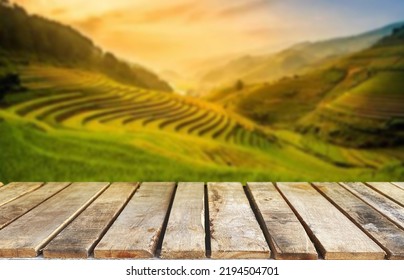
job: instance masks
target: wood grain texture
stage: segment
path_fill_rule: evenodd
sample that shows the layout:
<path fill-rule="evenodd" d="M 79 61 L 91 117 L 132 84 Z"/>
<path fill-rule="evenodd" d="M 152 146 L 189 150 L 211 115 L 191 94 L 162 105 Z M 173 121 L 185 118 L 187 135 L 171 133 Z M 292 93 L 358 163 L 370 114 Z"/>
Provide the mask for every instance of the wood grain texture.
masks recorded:
<path fill-rule="evenodd" d="M 142 183 L 138 190 L 93 251 L 95 258 L 153 258 L 155 253 L 162 229 L 172 196 L 175 187 L 175 183 Z"/>
<path fill-rule="evenodd" d="M 388 198 L 365 185 L 365 184 L 356 182 L 358 183 L 341 183 L 344 187 L 353 193 L 361 199 L 370 205 L 383 214 L 396 224 L 402 229 L 404 229 L 404 208 L 389 199 Z"/>
<path fill-rule="evenodd" d="M 15 182 L 6 185 L 0 188 L 0 206 L 1 206 L 25 194 L 35 190 L 41 187 L 44 184 L 41 182 L 29 182 L 25 183 L 21 182 Z"/>
<path fill-rule="evenodd" d="M 0 231 L 0 257 L 20 257 L 25 258 L 37 256 L 42 248 L 68 224 L 84 210 L 110 183 L 74 183 L 9 225 Z"/>
<path fill-rule="evenodd" d="M 251 208 L 248 200 L 244 192 L 243 186 L 239 183 L 208 183 L 209 216 L 210 220 L 211 250 L 211 258 L 217 259 L 254 258 L 270 258 L 270 250 L 259 225 Z"/>
<path fill-rule="evenodd" d="M 283 194 L 295 210 L 299 218 L 303 223 L 315 244 L 325 259 L 383 259 L 386 253 L 373 241 L 325 198 L 308 183 L 277 183 L 278 188 Z"/>
<path fill-rule="evenodd" d="M 392 183 L 401 189 L 403 189 L 404 191 L 404 182 L 394 182 Z"/>
<path fill-rule="evenodd" d="M 393 223 L 380 213 L 347 190 L 338 184 L 336 183 L 314 183 L 317 189 L 327 197 L 346 215 L 353 221 L 385 250 L 389 259 L 404 259 L 404 231 L 399 228 Z"/>
<path fill-rule="evenodd" d="M 88 258 L 94 247 L 101 238 L 120 212 L 139 185 L 138 183 L 114 183 L 105 191 L 87 208 L 71 223 L 50 242 L 43 250 L 43 254 L 45 258 Z"/>
<path fill-rule="evenodd" d="M 173 259 L 196 259 L 205 258 L 205 228 L 204 195 L 204 183 L 179 183 L 176 192 L 175 197 L 169 218 L 163 242 L 161 256 L 162 258 Z"/>
<path fill-rule="evenodd" d="M 0 230 L 18 218 L 25 214 L 51 197 L 69 185 L 69 183 L 48 183 L 43 186 L 2 206 L 0 206 Z"/>
<path fill-rule="evenodd" d="M 301 223 L 283 198 L 272 183 L 247 183 L 247 189 L 252 198 L 254 207 L 256 208 L 259 214 L 258 216 L 266 228 L 265 234 L 271 245 L 272 252 L 275 259 L 318 259 L 317 251 L 314 246 Z"/>
<path fill-rule="evenodd" d="M 370 187 L 376 190 L 395 202 L 401 206 L 404 207 L 404 190 L 391 183 L 385 182 L 371 182 L 367 183 Z"/>

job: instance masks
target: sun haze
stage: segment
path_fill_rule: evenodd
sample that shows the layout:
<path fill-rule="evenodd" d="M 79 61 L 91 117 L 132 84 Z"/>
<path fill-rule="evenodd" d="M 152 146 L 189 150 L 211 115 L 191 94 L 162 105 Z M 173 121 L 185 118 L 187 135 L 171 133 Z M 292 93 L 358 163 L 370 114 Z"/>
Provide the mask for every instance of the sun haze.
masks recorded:
<path fill-rule="evenodd" d="M 171 69 L 183 70 L 186 65 L 207 59 L 224 57 L 233 54 L 242 54 L 252 52 L 270 52 L 300 41 L 321 39 L 352 34 L 368 30 L 404 18 L 404 9 L 402 1 L 356 0 L 327 1 L 321 0 L 206 0 L 202 1 L 192 0 L 89 0 L 85 1 L 73 0 L 55 0 L 51 1 L 41 0 L 19 0 L 13 1 L 24 6 L 29 12 L 41 15 L 73 26 L 89 37 L 104 49 L 112 51 L 119 56 L 159 70 Z M 390 1 L 389 5 L 383 4 Z"/>

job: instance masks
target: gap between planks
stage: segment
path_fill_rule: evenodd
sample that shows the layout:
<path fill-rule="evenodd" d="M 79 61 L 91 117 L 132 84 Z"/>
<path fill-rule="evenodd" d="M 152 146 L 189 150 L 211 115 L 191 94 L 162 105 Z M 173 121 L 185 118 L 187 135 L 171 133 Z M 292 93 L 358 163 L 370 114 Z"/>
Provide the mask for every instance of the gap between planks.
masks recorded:
<path fill-rule="evenodd" d="M 45 183 L 41 182 L 29 182 L 25 183 L 21 182 L 14 182 L 3 186 L 0 189 L 0 206 L 1 206 L 10 202 L 39 188 Z"/>
<path fill-rule="evenodd" d="M 403 190 L 404 190 L 404 182 L 393 182 L 393 184 Z"/>
<path fill-rule="evenodd" d="M 204 185 L 204 200 L 205 218 L 205 222 L 204 226 L 205 230 L 205 253 L 207 258 L 210 258 L 211 256 L 211 244 L 210 225 L 209 205 L 208 192 L 208 188 L 206 182 Z"/>
<path fill-rule="evenodd" d="M 71 184 L 69 183 L 47 183 L 39 188 L 31 192 L 17 198 L 4 205 L 0 206 L 0 229 L 5 227 L 17 219 L 35 208 L 48 200 Z"/>
<path fill-rule="evenodd" d="M 391 183 L 379 182 L 367 182 L 369 183 L 365 183 L 374 190 L 385 196 L 391 200 L 398 204 L 402 207 L 404 207 L 404 190 L 395 185 Z"/>
<path fill-rule="evenodd" d="M 178 186 L 175 182 L 174 184 L 174 189 L 172 193 L 168 208 L 168 209 L 165 216 L 161 231 L 160 236 L 159 236 L 155 252 L 155 256 L 157 257 L 161 257 L 162 248 L 163 244 L 163 240 L 164 240 L 167 228 L 168 223 L 173 205 L 175 197 L 176 197 Z"/>

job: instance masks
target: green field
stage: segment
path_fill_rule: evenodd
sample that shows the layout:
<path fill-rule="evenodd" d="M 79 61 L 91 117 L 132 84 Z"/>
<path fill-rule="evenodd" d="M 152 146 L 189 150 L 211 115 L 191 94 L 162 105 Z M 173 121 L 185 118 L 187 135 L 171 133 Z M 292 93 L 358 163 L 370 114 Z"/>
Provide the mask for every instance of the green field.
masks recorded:
<path fill-rule="evenodd" d="M 404 153 L 390 150 L 367 151 L 343 148 L 286 130 L 274 130 L 258 125 L 236 113 L 221 106 L 194 98 L 139 88 L 118 83 L 101 74 L 81 70 L 36 64 L 19 68 L 22 84 L 29 90 L 6 95 L 0 112 L 0 146 L 4 147 L 0 156 L 0 181 L 151 181 L 156 180 L 195 181 L 288 181 L 309 180 L 313 181 L 360 180 L 397 180 L 402 178 L 400 163 Z"/>

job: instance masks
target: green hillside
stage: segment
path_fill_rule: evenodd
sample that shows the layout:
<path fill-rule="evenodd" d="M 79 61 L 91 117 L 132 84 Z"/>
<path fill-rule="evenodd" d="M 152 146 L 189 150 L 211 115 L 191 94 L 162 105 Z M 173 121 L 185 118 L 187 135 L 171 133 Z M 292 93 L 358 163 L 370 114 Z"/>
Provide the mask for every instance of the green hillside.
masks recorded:
<path fill-rule="evenodd" d="M 340 67 L 346 68 L 350 75 L 332 91 L 328 93 L 328 99 L 322 102 L 315 111 L 300 121 L 300 128 L 304 131 L 315 132 L 321 137 L 337 144 L 359 147 L 374 147 L 402 145 L 404 138 L 403 128 L 404 122 L 404 62 L 403 58 L 404 52 L 404 28 L 395 30 L 393 35 L 382 40 L 372 48 L 354 55 L 339 63 Z"/>
<path fill-rule="evenodd" d="M 104 52 L 99 48 L 89 39 L 70 27 L 35 15 L 29 15 L 21 6 L 8 4 L 7 0 L 0 1 L 0 51 L 2 59 L 0 65 L 28 64 L 31 62 L 43 62 L 72 67 L 78 67 L 89 70 L 101 72 L 118 81 L 140 87 L 167 91 L 171 91 L 170 86 L 156 75 L 150 71 L 138 65 L 135 65 L 118 59 L 112 53 Z"/>
<path fill-rule="evenodd" d="M 403 58 L 404 50 L 403 29 L 395 29 L 393 34 L 387 37 L 368 49 L 357 53 L 340 60 L 331 67 L 325 66 L 323 70 L 319 69 L 305 75 L 282 79 L 273 83 L 247 85 L 241 90 L 229 90 L 216 93 L 216 101 L 233 110 L 261 124 L 284 129 L 295 129 L 302 133 L 311 133 L 329 142 L 344 146 L 357 147 L 379 147 L 400 145 L 404 139 L 402 131 L 404 112 L 404 63 Z"/>

